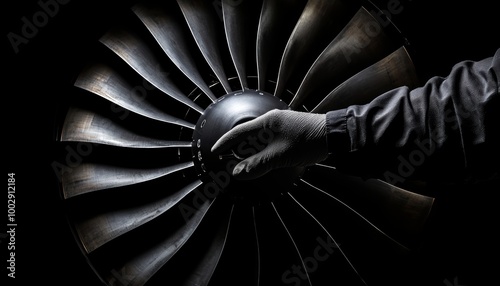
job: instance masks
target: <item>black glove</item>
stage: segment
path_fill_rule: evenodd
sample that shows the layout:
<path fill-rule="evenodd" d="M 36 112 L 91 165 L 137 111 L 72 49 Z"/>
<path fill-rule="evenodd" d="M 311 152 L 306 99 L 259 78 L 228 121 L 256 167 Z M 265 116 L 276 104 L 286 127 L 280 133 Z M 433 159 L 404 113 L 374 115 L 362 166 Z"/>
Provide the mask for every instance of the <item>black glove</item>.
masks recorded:
<path fill-rule="evenodd" d="M 287 167 L 303 167 L 315 164 L 324 160 L 328 157 L 328 150 L 326 138 L 326 114 L 316 114 L 286 110 L 272 110 L 261 116 L 250 121 L 241 124 L 235 127 L 222 136 L 214 145 L 211 150 L 219 154 L 228 150 L 252 136 L 259 134 L 266 134 L 267 145 L 262 150 L 256 150 L 255 154 L 245 159 L 235 166 L 232 175 L 239 179 L 253 179 L 262 176 L 273 169 Z"/>

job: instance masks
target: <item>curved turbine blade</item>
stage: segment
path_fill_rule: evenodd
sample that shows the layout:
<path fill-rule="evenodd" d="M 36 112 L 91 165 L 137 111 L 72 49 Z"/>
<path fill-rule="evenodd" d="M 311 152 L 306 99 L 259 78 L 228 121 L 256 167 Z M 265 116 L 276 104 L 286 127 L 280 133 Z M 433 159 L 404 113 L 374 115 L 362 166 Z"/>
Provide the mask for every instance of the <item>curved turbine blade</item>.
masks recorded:
<path fill-rule="evenodd" d="M 342 201 L 338 199 L 338 198 L 327 192 L 302 179 L 301 178 L 301 182 L 305 184 L 307 186 L 333 199 L 343 206 L 348 209 L 355 214 L 355 215 L 363 220 L 378 232 L 403 249 L 408 250 L 410 250 L 406 246 L 402 244 L 392 237 L 390 236 L 379 228 L 364 216 L 360 213 Z"/>
<path fill-rule="evenodd" d="M 156 218 L 174 206 L 186 196 L 200 186 L 202 182 L 198 180 L 169 195 L 162 199 L 143 205 L 131 208 L 117 209 L 97 215 L 76 224 L 76 229 L 78 234 L 87 253 L 91 252 L 119 236 L 136 228 Z"/>
<path fill-rule="evenodd" d="M 194 285 L 207 286 L 218 265 L 221 256 L 225 246 L 227 240 L 230 227 L 231 227 L 232 217 L 234 209 L 234 205 L 232 205 L 231 209 L 228 215 L 225 216 L 222 221 L 216 232 L 214 237 L 210 238 L 211 242 L 209 249 L 206 250 L 205 254 L 202 259 L 196 262 L 197 266 L 195 268 L 190 274 L 188 278 L 184 281 L 183 285 Z"/>
<path fill-rule="evenodd" d="M 133 112 L 152 119 L 185 127 L 194 129 L 195 125 L 182 119 L 177 118 L 167 114 L 150 103 L 134 94 L 134 87 L 131 85 L 114 70 L 107 66 L 103 65 L 93 65 L 82 72 L 79 76 L 75 83 L 76 86 L 100 96 L 124 108 Z"/>
<path fill-rule="evenodd" d="M 169 73 L 164 71 L 160 66 L 161 60 L 156 57 L 154 53 L 147 44 L 138 37 L 131 33 L 123 30 L 112 30 L 103 36 L 99 41 L 115 53 L 121 58 L 139 74 L 154 86 L 166 94 L 199 112 L 203 114 L 203 109 L 186 97 L 172 81 L 169 77 Z"/>
<path fill-rule="evenodd" d="M 156 272 L 172 258 L 185 244 L 191 237 L 202 221 L 212 205 L 216 201 L 205 200 L 191 217 L 186 221 L 184 226 L 177 230 L 175 233 L 164 240 L 159 244 L 143 252 L 137 257 L 122 266 L 118 273 L 126 273 L 128 274 L 123 280 L 124 285 L 136 286 L 143 285 L 154 276 Z"/>
<path fill-rule="evenodd" d="M 223 64 L 217 39 L 218 39 L 218 33 L 216 27 L 216 19 L 208 1 L 202 0 L 177 0 L 179 5 L 196 42 L 205 59 L 214 72 L 227 94 L 231 92 L 231 88 L 229 84 L 228 79 L 224 71 Z"/>
<path fill-rule="evenodd" d="M 252 214 L 253 226 L 255 234 L 256 247 L 257 255 L 257 275 L 256 280 L 257 286 L 260 285 L 261 277 L 261 251 L 259 241 L 259 235 L 258 230 L 256 217 L 255 212 L 255 207 L 252 206 Z"/>
<path fill-rule="evenodd" d="M 282 55 L 290 35 L 305 5 L 306 0 L 264 0 L 261 12 L 256 41 L 258 86 L 259 90 L 265 90 L 268 72 L 272 65 L 272 61 Z"/>
<path fill-rule="evenodd" d="M 341 28 L 345 24 L 343 19 L 347 16 L 345 4 L 339 0 L 318 0 L 316 1 L 308 1 L 300 18 L 294 29 L 286 46 L 281 62 L 276 89 L 274 94 L 280 98 L 285 89 L 287 84 L 293 73 L 302 79 L 302 69 L 306 67 L 304 74 L 308 68 L 334 36 Z M 331 38 L 326 36 L 332 36 Z"/>
<path fill-rule="evenodd" d="M 190 53 L 188 39 L 180 20 L 174 13 L 168 13 L 162 9 L 157 7 L 148 7 L 142 4 L 138 4 L 132 8 L 134 12 L 137 15 L 147 28 L 173 63 L 201 90 L 214 102 L 216 98 L 204 80 L 199 72 L 193 57 Z M 172 4 L 169 0 L 167 3 Z"/>
<path fill-rule="evenodd" d="M 367 285 L 366 282 L 352 263 L 348 258 L 344 251 L 342 249 L 340 245 L 338 244 L 330 233 L 317 218 L 292 195 L 292 194 L 288 193 L 288 196 L 310 217 L 314 220 L 319 227 L 329 236 L 334 243 L 336 247 L 349 265 L 349 266 L 353 271 L 359 278 L 361 282 L 365 285 Z"/>
<path fill-rule="evenodd" d="M 418 85 L 418 81 L 415 69 L 412 61 L 405 48 L 401 47 L 383 59 L 360 72 L 345 81 L 324 98 L 312 111 L 319 113 L 326 112 L 332 110 L 344 108 L 354 104 L 365 104 L 384 92 L 405 85 L 413 88 Z"/>
<path fill-rule="evenodd" d="M 339 189 L 345 188 L 349 191 L 343 192 L 336 192 L 332 189 L 325 189 L 330 193 L 372 219 L 377 219 L 379 223 L 384 222 L 385 228 L 391 228 L 399 231 L 403 231 L 411 236 L 421 231 L 428 217 L 434 202 L 434 198 L 406 190 L 378 179 L 363 179 L 358 177 L 347 175 L 323 165 L 318 165 L 311 168 L 321 174 L 327 174 L 334 179 Z M 362 203 L 369 201 L 369 204 Z M 323 168 L 322 170 L 317 168 Z"/>
<path fill-rule="evenodd" d="M 377 21 L 366 9 L 362 7 L 345 27 L 334 39 L 316 60 L 306 75 L 295 96 L 290 103 L 291 109 L 297 109 L 308 96 L 315 96 L 322 99 L 340 83 L 361 70 L 381 59 L 395 49 L 391 47 L 391 42 L 381 26 Z"/>
<path fill-rule="evenodd" d="M 260 276 L 260 263 L 259 258 L 260 252 L 256 234 L 256 227 L 255 218 L 251 206 L 237 203 L 234 206 L 231 226 L 224 249 L 216 270 L 210 281 L 210 285 L 229 285 L 254 286 L 259 284 Z M 248 277 L 244 281 L 240 277 Z"/>
<path fill-rule="evenodd" d="M 222 0 L 222 6 L 224 26 L 226 36 L 231 56 L 237 72 L 243 90 L 248 87 L 246 69 L 246 64 L 247 40 L 246 29 L 248 20 L 246 18 L 246 14 L 247 8 L 245 4 L 250 2 L 240 1 L 235 4 L 234 0 Z"/>
<path fill-rule="evenodd" d="M 279 213 L 274 203 L 272 201 L 271 204 L 282 225 L 286 231 L 290 239 L 294 246 L 295 250 L 297 254 L 300 259 L 303 269 L 307 269 L 307 268 L 304 263 L 305 260 L 304 260 L 298 247 L 291 233 L 288 229 L 285 223 Z M 305 271 L 306 278 L 309 285 L 312 285 L 310 279 L 308 271 Z"/>
<path fill-rule="evenodd" d="M 64 197 L 68 198 L 94 191 L 130 185 L 152 180 L 168 175 L 175 172 L 189 168 L 194 166 L 193 162 L 187 162 L 171 166 L 153 169 L 135 169 L 89 163 L 83 163 L 72 169 L 72 171 L 63 173 L 62 182 Z"/>
<path fill-rule="evenodd" d="M 176 147 L 191 148 L 192 142 L 187 141 L 169 141 L 156 139 L 143 136 L 134 133 L 120 126 L 108 119 L 96 113 L 82 109 L 73 107 L 68 110 L 61 134 L 61 141 L 67 141 L 84 142 L 109 145 L 118 147 L 139 148 L 168 148 Z"/>

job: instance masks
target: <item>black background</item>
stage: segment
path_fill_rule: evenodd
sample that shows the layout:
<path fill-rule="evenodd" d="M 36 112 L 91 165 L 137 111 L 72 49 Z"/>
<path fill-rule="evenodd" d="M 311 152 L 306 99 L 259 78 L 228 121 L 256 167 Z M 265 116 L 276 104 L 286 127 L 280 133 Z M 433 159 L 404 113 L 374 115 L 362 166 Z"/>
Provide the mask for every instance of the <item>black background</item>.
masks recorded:
<path fill-rule="evenodd" d="M 4 113 L 2 135 L 5 171 L 16 173 L 17 190 L 16 209 L 18 226 L 16 234 L 16 282 L 50 283 L 54 285 L 100 285 L 74 241 L 64 216 L 57 181 L 51 166 L 53 161 L 55 130 L 66 97 L 71 96 L 72 81 L 82 64 L 92 56 L 92 49 L 99 37 L 124 15 L 134 1 L 122 1 L 72 0 L 68 4 L 60 5 L 60 11 L 26 44 L 21 44 L 19 53 L 15 53 L 7 38 L 9 32 L 20 34 L 22 17 L 31 18 L 34 13 L 40 9 L 36 1 L 7 1 L 2 4 L 2 102 Z M 404 10 L 392 19 L 410 42 L 416 66 L 423 81 L 434 75 L 445 76 L 454 64 L 463 60 L 477 60 L 491 56 L 499 48 L 498 15 L 493 1 L 413 1 L 401 1 Z M 468 285 L 475 285 L 473 281 L 485 281 L 483 277 L 469 277 L 465 274 Z M 453 284 L 454 275 L 458 275 L 461 284 L 460 273 L 442 273 Z M 383 9 L 388 1 L 374 1 Z M 13 282 L 2 274 L 0 281 Z M 477 245 L 463 245 L 465 249 Z"/>

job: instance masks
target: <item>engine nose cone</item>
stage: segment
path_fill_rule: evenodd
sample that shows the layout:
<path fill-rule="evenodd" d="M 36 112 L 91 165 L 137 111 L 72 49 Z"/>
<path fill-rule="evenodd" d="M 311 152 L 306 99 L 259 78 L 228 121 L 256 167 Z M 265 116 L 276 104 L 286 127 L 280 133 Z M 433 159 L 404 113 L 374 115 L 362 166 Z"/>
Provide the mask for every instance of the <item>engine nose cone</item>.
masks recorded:
<path fill-rule="evenodd" d="M 268 200 L 291 187 L 302 171 L 300 168 L 290 168 L 275 170 L 257 179 L 248 181 L 236 180 L 232 175 L 232 171 L 239 162 L 263 149 L 272 135 L 269 130 L 254 134 L 233 146 L 232 150 L 227 151 L 222 154 L 216 154 L 211 152 L 212 147 L 220 137 L 237 125 L 258 117 L 273 109 L 289 109 L 288 105 L 273 95 L 260 91 L 246 89 L 225 95 L 209 106 L 198 120 L 193 135 L 192 153 L 198 175 L 205 183 L 206 191 L 214 196 L 221 192 L 227 193 L 238 199 L 244 199 L 252 201 Z"/>

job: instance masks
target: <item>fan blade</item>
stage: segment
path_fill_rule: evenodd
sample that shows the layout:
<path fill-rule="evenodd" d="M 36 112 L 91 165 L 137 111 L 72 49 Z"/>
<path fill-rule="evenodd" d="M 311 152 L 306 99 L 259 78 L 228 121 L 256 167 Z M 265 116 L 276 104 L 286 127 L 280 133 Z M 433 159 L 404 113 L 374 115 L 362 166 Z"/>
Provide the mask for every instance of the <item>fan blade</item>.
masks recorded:
<path fill-rule="evenodd" d="M 278 58 L 282 55 L 289 37 L 305 5 L 306 0 L 264 0 L 260 16 L 256 45 L 257 57 L 257 64 L 258 86 L 259 90 L 266 90 L 265 86 L 269 71 L 272 66 L 273 59 Z"/>
<path fill-rule="evenodd" d="M 405 47 L 401 47 L 383 59 L 351 77 L 336 88 L 313 109 L 312 112 L 321 113 L 337 109 L 345 108 L 354 104 L 366 104 L 377 96 L 391 89 L 406 85 L 411 88 L 417 87 L 418 83 L 416 72 L 412 61 Z"/>
<path fill-rule="evenodd" d="M 274 203 L 272 201 L 271 204 L 282 225 L 286 231 L 291 241 L 294 246 L 296 253 L 298 256 L 301 262 L 301 267 L 302 265 L 303 269 L 307 269 L 307 268 L 304 263 L 305 260 L 304 260 L 298 247 L 291 233 L 287 227 L 285 222 L 284 222 L 277 209 Z M 310 279 L 308 271 L 305 271 L 305 275 L 307 279 L 308 284 L 311 285 L 312 285 Z"/>
<path fill-rule="evenodd" d="M 413 235 L 421 231 L 430 212 L 434 202 L 434 198 L 408 191 L 378 179 L 369 179 L 365 180 L 358 177 L 347 175 L 323 165 L 318 165 L 311 168 L 319 174 L 327 175 L 335 180 L 338 188 L 334 189 L 332 188 L 325 190 L 372 219 L 377 220 L 377 224 L 383 224 L 386 228 L 390 228 L 408 233 L 408 234 Z M 347 191 L 339 191 L 344 188 Z"/>
<path fill-rule="evenodd" d="M 235 4 L 234 0 L 222 0 L 222 6 L 224 25 L 225 32 L 231 56 L 237 72 L 243 90 L 248 87 L 246 68 L 247 37 L 245 28 L 247 27 L 246 13 L 248 8 L 245 4 L 250 2 L 248 1 L 241 1 Z"/>
<path fill-rule="evenodd" d="M 363 6 L 354 16 L 351 20 L 322 53 L 312 66 L 300 86 L 295 96 L 290 103 L 291 109 L 297 109 L 302 102 L 310 95 L 323 98 L 339 84 L 355 73 L 365 68 L 379 60 L 394 50 L 388 37 L 379 23 Z"/>
<path fill-rule="evenodd" d="M 63 173 L 62 181 L 64 197 L 68 198 L 94 191 L 131 185 L 159 178 L 175 172 L 189 168 L 194 166 L 193 162 L 187 162 L 171 166 L 154 169 L 135 169 L 89 163 L 83 163 L 72 169 L 72 171 Z"/>
<path fill-rule="evenodd" d="M 131 33 L 123 30 L 112 30 L 103 36 L 99 41 L 115 53 L 121 58 L 139 74 L 154 86 L 169 96 L 192 108 L 202 114 L 204 110 L 184 95 L 169 77 L 169 73 L 163 71 L 160 64 L 162 61 L 156 57 L 154 53 L 147 44 L 138 37 Z"/>
<path fill-rule="evenodd" d="M 99 214 L 76 224 L 76 229 L 78 234 L 87 253 L 91 252 L 117 237 L 138 227 L 154 219 L 170 209 L 186 196 L 202 184 L 202 182 L 198 180 L 177 191 L 162 199 L 143 205 L 135 207 L 123 207 L 116 210 L 116 206 L 110 207 L 114 210 Z"/>
<path fill-rule="evenodd" d="M 216 270 L 210 281 L 210 285 L 227 285 L 254 286 L 259 284 L 259 250 L 257 240 L 255 222 L 251 206 L 236 203 L 234 207 L 230 232 L 228 234 L 224 250 Z M 248 277 L 243 281 L 241 277 Z"/>
<path fill-rule="evenodd" d="M 214 202 L 214 201 L 205 200 L 197 209 L 193 216 L 188 219 L 182 227 L 175 231 L 175 233 L 162 241 L 158 244 L 142 252 L 124 265 L 116 272 L 121 273 L 127 273 L 128 275 L 122 278 L 121 282 L 125 285 L 143 285 L 155 275 L 161 267 L 165 265 L 186 243 L 191 237 L 202 221 Z M 147 244 L 147 239 L 143 242 Z"/>
<path fill-rule="evenodd" d="M 261 250 L 259 242 L 259 234 L 257 225 L 257 221 L 255 213 L 255 207 L 252 206 L 252 218 L 256 244 L 257 258 L 257 271 L 256 284 L 260 286 L 261 276 Z"/>
<path fill-rule="evenodd" d="M 228 79 L 224 71 L 223 64 L 217 39 L 218 39 L 218 33 L 216 27 L 216 19 L 208 1 L 202 0 L 178 0 L 177 2 L 179 5 L 195 40 L 205 59 L 214 72 L 227 94 L 231 92 L 231 88 L 229 84 Z"/>
<path fill-rule="evenodd" d="M 189 42 L 180 20 L 174 13 L 169 13 L 158 7 L 149 7 L 142 4 L 138 4 L 132 8 L 134 12 L 137 15 L 147 28 L 173 63 L 201 90 L 213 101 L 217 99 L 203 79 L 197 68 L 195 61 L 189 50 Z M 168 9 L 179 8 L 169 6 L 175 3 L 167 0 Z"/>
<path fill-rule="evenodd" d="M 209 248 L 205 250 L 205 253 L 202 258 L 196 262 L 197 264 L 195 268 L 190 273 L 188 278 L 184 281 L 183 285 L 187 286 L 194 285 L 201 285 L 205 286 L 209 284 L 210 280 L 216 269 L 225 246 L 231 224 L 234 208 L 234 204 L 231 208 L 230 213 L 221 220 L 219 226 L 216 226 L 217 230 L 213 237 L 209 238 L 211 241 Z"/>
<path fill-rule="evenodd" d="M 279 71 L 275 95 L 280 97 L 285 90 L 287 83 L 293 74 L 303 79 L 302 69 L 306 68 L 305 73 L 312 63 L 331 40 L 334 36 L 341 28 L 345 24 L 343 20 L 348 14 L 344 2 L 337 0 L 318 0 L 316 1 L 308 1 L 300 18 L 294 29 L 292 34 L 286 46 L 282 59 Z"/>
<path fill-rule="evenodd" d="M 259 278 L 260 285 L 283 285 L 285 282 L 294 281 L 295 274 L 292 273 L 294 265 L 302 265 L 303 261 L 296 253 L 294 244 L 276 213 L 273 207 L 270 203 L 264 203 L 255 207 L 256 227 L 258 235 L 258 245 L 260 252 L 259 263 L 260 267 Z M 291 274 L 292 279 L 285 274 Z M 299 282 L 303 282 L 301 279 Z"/>
<path fill-rule="evenodd" d="M 109 145 L 113 146 L 133 148 L 170 148 L 174 147 L 191 148 L 192 142 L 187 141 L 171 141 L 159 140 L 139 135 L 132 132 L 114 123 L 110 120 L 96 113 L 78 108 L 74 107 L 69 109 L 65 119 L 61 134 L 61 141 L 67 141 L 84 142 Z"/>
<path fill-rule="evenodd" d="M 336 249 L 340 252 L 343 258 L 349 266 L 349 267 L 358 278 L 363 285 L 367 285 L 365 280 L 363 278 L 359 273 L 347 256 L 341 247 L 336 241 L 330 233 L 320 221 L 305 207 L 291 194 L 289 192 L 287 195 L 291 198 L 293 202 L 301 208 L 307 215 L 309 217 L 323 230 L 332 241 L 335 245 Z"/>
<path fill-rule="evenodd" d="M 313 189 L 333 199 L 343 206 L 348 209 L 354 214 L 358 217 L 365 221 L 366 223 L 376 230 L 381 234 L 402 248 L 407 250 L 408 248 L 386 233 L 379 228 L 364 216 L 360 213 L 333 195 L 314 185 L 302 179 L 301 178 L 301 182 L 312 189 Z"/>
<path fill-rule="evenodd" d="M 163 112 L 156 107 L 145 100 L 134 95 L 133 92 L 133 88 L 124 78 L 120 77 L 118 72 L 107 66 L 103 65 L 94 65 L 81 72 L 75 83 L 76 86 L 100 96 L 120 106 L 133 112 L 152 119 L 185 127 L 192 129 L 194 129 L 195 125 L 182 119 L 176 118 Z"/>

